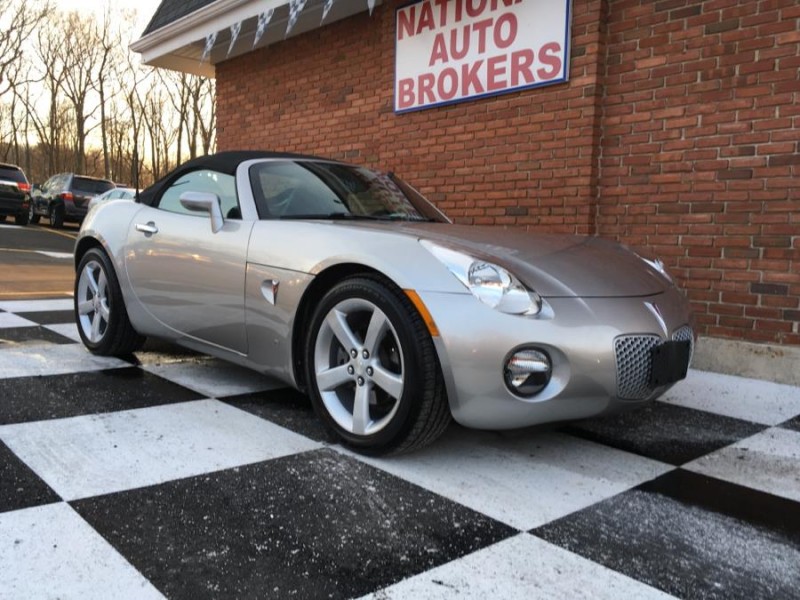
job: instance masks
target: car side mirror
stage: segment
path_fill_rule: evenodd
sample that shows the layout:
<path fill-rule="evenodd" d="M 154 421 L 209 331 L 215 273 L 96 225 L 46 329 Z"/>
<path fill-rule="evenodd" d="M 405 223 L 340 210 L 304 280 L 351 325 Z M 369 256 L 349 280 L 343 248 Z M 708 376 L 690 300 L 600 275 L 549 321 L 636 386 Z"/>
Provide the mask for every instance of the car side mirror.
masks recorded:
<path fill-rule="evenodd" d="M 216 194 L 205 192 L 184 192 L 179 198 L 182 206 L 188 210 L 195 212 L 205 212 L 209 214 L 211 223 L 212 232 L 216 233 L 222 229 L 224 222 L 220 206 L 220 199 Z"/>

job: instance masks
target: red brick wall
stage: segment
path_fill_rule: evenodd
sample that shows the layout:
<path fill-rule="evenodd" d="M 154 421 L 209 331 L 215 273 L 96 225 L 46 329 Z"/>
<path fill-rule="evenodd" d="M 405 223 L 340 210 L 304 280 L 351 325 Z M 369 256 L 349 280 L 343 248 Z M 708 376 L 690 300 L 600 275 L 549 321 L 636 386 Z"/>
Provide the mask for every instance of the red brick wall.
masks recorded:
<path fill-rule="evenodd" d="M 597 233 L 649 248 L 663 258 L 688 291 L 704 333 L 715 336 L 800 344 L 800 187 L 800 77 L 800 5 L 797 1 L 683 0 L 621 0 L 609 2 L 605 88 Z"/>
<path fill-rule="evenodd" d="M 800 212 L 793 178 L 800 168 L 799 12 L 795 2 L 687 0 L 573 0 L 570 83 L 395 116 L 393 112 L 394 10 L 400 1 L 389 0 L 370 17 L 365 13 L 217 66 L 219 149 L 260 148 L 313 153 L 391 169 L 413 183 L 458 222 L 512 226 L 539 232 L 595 233 L 652 249 L 665 260 L 688 291 L 696 309 L 702 334 L 800 344 Z"/>

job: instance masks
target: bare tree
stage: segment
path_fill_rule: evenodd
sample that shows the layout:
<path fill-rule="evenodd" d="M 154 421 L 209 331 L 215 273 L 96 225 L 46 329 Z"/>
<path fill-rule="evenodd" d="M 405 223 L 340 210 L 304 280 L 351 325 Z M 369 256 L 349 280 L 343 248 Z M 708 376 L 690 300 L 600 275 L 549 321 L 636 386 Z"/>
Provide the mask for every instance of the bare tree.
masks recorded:
<path fill-rule="evenodd" d="M 18 83 L 15 76 L 21 74 L 17 68 L 23 55 L 25 43 L 34 31 L 40 24 L 51 9 L 49 0 L 0 0 L 0 98 Z"/>
<path fill-rule="evenodd" d="M 65 137 L 63 133 L 64 107 L 60 101 L 60 97 L 65 75 L 66 66 L 63 60 L 63 39 L 57 26 L 58 14 L 52 14 L 43 21 L 42 26 L 37 32 L 34 48 L 40 75 L 31 82 L 45 93 L 40 95 L 32 96 L 29 85 L 25 90 L 24 101 L 29 113 L 40 144 L 44 145 L 46 150 L 46 172 L 52 174 L 58 170 L 59 163 L 63 163 L 59 156 Z M 41 114 L 46 102 L 46 116 Z"/>
<path fill-rule="evenodd" d="M 215 122 L 215 84 L 214 80 L 206 78 L 198 78 L 195 91 L 192 95 L 192 107 L 197 125 L 203 152 L 204 154 L 208 154 L 213 146 L 216 131 Z"/>
<path fill-rule="evenodd" d="M 140 186 L 164 174 L 173 166 L 186 158 L 213 151 L 215 140 L 214 117 L 214 81 L 193 76 L 161 71 L 142 66 L 127 46 L 132 35 L 133 15 L 112 8 L 109 0 L 102 18 L 90 13 L 46 12 L 49 0 L 0 0 L 0 92 L 0 156 L 24 164 L 31 177 L 40 181 L 60 171 L 75 170 L 122 180 Z M 42 9 L 34 28 L 27 19 Z M 25 18 L 21 24 L 17 22 L 23 6 Z M 12 40 L 24 40 L 16 47 Z"/>
<path fill-rule="evenodd" d="M 144 102 L 140 90 L 145 84 L 148 79 L 152 78 L 154 71 L 150 69 L 142 68 L 135 60 L 133 55 L 129 53 L 126 58 L 126 62 L 131 79 L 127 84 L 127 92 L 125 96 L 125 109 L 130 120 L 130 134 L 132 142 L 130 165 L 130 182 L 135 187 L 143 187 L 141 159 L 143 145 L 142 134 L 142 114 L 144 110 Z"/>
<path fill-rule="evenodd" d="M 188 137 L 188 132 L 190 115 L 189 104 L 189 81 L 190 75 L 184 73 L 168 72 L 164 74 L 164 78 L 168 85 L 168 91 L 172 106 L 177 116 L 176 161 L 179 165 L 182 161 L 184 142 Z"/>
<path fill-rule="evenodd" d="M 162 72 L 156 71 L 145 96 L 142 118 L 148 133 L 153 177 L 157 180 L 171 168 L 170 151 L 174 146 L 177 135 L 176 128 L 169 117 L 170 115 L 163 110 L 169 101 L 168 95 Z"/>
<path fill-rule="evenodd" d="M 76 135 L 74 142 L 76 172 L 85 173 L 86 140 L 91 127 L 89 123 L 98 106 L 89 108 L 90 96 L 96 76 L 96 71 L 101 59 L 101 53 L 97 38 L 97 31 L 93 22 L 83 18 L 78 12 L 68 12 L 64 20 L 59 21 L 59 27 L 64 38 L 64 58 L 65 67 L 62 91 L 71 104 L 74 112 Z"/>
<path fill-rule="evenodd" d="M 115 174 L 112 170 L 111 150 L 109 146 L 109 131 L 108 112 L 112 103 L 130 77 L 130 72 L 126 70 L 125 51 L 130 41 L 123 41 L 124 34 L 121 28 L 134 21 L 133 13 L 113 9 L 109 1 L 105 6 L 103 15 L 101 20 L 97 25 L 95 36 L 98 42 L 99 54 L 99 59 L 94 87 L 99 96 L 101 138 L 103 155 L 103 170 L 105 178 L 113 178 Z"/>

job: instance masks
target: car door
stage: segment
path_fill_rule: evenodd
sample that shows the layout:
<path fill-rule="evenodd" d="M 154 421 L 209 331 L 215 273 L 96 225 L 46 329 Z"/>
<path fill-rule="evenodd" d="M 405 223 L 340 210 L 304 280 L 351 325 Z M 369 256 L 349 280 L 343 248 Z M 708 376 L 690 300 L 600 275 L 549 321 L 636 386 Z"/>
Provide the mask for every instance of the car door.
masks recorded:
<path fill-rule="evenodd" d="M 47 214 L 48 199 L 48 195 L 53 185 L 58 179 L 60 175 L 54 175 L 43 183 L 38 190 L 32 192 L 32 201 L 35 213 L 40 214 Z"/>
<path fill-rule="evenodd" d="M 128 277 L 135 295 L 141 306 L 163 325 L 183 335 L 242 354 L 247 352 L 244 312 L 244 296 L 247 246 L 253 223 L 234 218 L 240 215 L 234 177 L 205 169 L 188 173 L 175 180 L 151 206 L 143 205 L 132 221 L 128 233 L 125 260 Z M 213 233 L 208 213 L 191 212 L 180 204 L 180 195 L 189 192 L 212 192 L 219 197 L 223 216 L 227 217 L 221 230 Z"/>

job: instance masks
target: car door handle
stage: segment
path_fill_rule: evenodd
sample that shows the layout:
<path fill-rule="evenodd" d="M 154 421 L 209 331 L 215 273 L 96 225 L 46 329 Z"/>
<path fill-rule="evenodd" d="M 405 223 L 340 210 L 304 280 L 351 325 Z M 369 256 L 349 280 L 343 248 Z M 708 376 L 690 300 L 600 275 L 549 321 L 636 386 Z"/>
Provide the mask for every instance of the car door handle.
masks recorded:
<path fill-rule="evenodd" d="M 151 221 L 145 224 L 136 224 L 135 227 L 137 231 L 147 234 L 154 234 L 158 233 L 158 229 L 155 224 L 155 223 Z"/>

